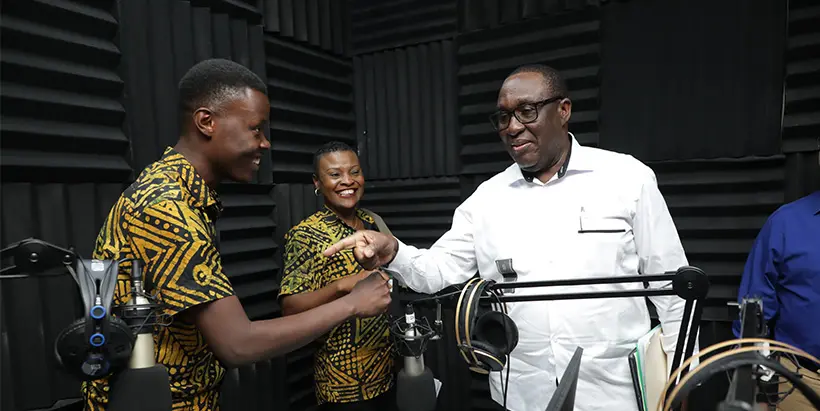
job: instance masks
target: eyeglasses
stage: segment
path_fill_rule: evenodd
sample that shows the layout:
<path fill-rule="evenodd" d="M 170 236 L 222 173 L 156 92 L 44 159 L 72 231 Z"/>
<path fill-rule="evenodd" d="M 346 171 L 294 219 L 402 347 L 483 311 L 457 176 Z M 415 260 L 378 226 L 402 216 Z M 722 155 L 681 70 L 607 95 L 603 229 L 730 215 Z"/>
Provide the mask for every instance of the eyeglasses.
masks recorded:
<path fill-rule="evenodd" d="M 490 115 L 490 122 L 497 131 L 501 131 L 508 128 L 513 115 L 522 124 L 532 123 L 538 119 L 538 113 L 541 107 L 564 98 L 564 96 L 556 96 L 548 99 L 532 103 L 521 104 L 512 112 L 500 110 Z"/>

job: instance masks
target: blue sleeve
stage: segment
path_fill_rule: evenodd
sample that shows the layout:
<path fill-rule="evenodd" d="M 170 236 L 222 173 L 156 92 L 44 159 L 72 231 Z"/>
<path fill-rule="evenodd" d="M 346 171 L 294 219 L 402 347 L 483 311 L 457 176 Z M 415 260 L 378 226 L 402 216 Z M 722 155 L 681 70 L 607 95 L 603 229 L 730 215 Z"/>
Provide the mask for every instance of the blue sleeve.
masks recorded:
<path fill-rule="evenodd" d="M 768 323 L 777 313 L 779 308 L 775 290 L 779 275 L 778 268 L 780 262 L 782 243 L 782 236 L 772 215 L 761 230 L 753 245 L 746 262 L 738 292 L 738 304 L 745 297 L 759 297 L 763 300 L 764 320 Z M 737 319 L 733 321 L 732 327 L 735 337 L 740 338 L 740 321 Z"/>

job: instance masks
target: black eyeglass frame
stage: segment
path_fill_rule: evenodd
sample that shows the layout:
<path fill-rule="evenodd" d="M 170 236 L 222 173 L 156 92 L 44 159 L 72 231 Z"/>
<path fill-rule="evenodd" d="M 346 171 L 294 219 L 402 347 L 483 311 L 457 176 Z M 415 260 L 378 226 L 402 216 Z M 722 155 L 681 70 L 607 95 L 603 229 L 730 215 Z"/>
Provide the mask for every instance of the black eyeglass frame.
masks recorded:
<path fill-rule="evenodd" d="M 511 114 L 522 124 L 528 124 L 537 121 L 540 109 L 549 104 L 567 97 L 560 95 L 536 102 L 519 104 L 512 112 L 503 110 L 496 111 L 489 115 L 489 119 L 491 124 L 496 131 L 502 131 L 509 127 L 509 122 L 504 128 L 499 128 L 497 118 L 500 114 L 505 113 Z M 526 121 L 522 121 L 518 114 L 519 110 L 529 107 L 535 108 L 535 116 L 532 120 Z"/>

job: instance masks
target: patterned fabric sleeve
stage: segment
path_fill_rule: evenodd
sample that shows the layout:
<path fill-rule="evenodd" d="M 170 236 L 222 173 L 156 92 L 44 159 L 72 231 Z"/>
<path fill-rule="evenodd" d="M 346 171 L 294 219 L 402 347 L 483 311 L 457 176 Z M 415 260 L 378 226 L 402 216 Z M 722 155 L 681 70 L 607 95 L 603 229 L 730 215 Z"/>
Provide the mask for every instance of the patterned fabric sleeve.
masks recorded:
<path fill-rule="evenodd" d="M 314 240 L 304 227 L 295 227 L 288 232 L 285 236 L 284 271 L 279 296 L 280 298 L 287 295 L 315 291 L 316 280 L 314 276 L 314 269 L 317 265 L 318 260 L 323 257 L 318 249 L 316 240 Z"/>
<path fill-rule="evenodd" d="M 175 315 L 196 305 L 217 300 L 235 294 L 230 282 L 223 271 L 219 254 L 212 239 L 213 233 L 212 225 L 202 219 L 200 214 L 183 201 L 175 200 L 164 200 L 149 206 L 141 213 L 128 222 L 130 235 L 131 245 L 136 256 L 143 261 L 145 278 L 150 279 L 155 288 L 159 290 L 166 314 Z"/>

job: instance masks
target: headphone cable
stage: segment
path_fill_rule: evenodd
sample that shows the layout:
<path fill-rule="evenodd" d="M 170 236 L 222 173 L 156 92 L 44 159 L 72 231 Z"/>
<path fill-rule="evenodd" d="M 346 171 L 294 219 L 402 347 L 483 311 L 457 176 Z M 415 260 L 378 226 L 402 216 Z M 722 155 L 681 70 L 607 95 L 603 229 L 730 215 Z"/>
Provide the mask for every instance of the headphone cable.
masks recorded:
<path fill-rule="evenodd" d="M 461 294 L 464 289 L 456 287 L 459 288 L 455 291 L 446 293 L 439 295 L 434 295 L 413 300 L 408 303 L 415 304 L 421 302 L 434 301 L 443 299 Z"/>
<path fill-rule="evenodd" d="M 502 384 L 503 404 L 503 409 L 507 411 L 506 402 L 507 404 L 507 396 L 509 383 L 509 379 L 511 364 L 511 356 L 509 352 L 505 354 L 506 358 L 506 376 L 505 380 Z M 499 309 L 503 312 L 508 310 L 501 308 L 503 307 L 498 292 L 492 289 L 491 292 L 495 298 Z M 509 329 L 507 321 L 508 321 L 508 318 L 506 314 L 502 317 L 504 324 L 505 329 Z"/>
<path fill-rule="evenodd" d="M 507 410 L 506 404 L 507 402 L 507 395 L 509 383 L 510 367 L 510 355 L 508 354 L 506 355 L 507 359 L 507 364 L 506 377 L 505 382 L 503 386 L 503 390 L 504 402 L 503 406 L 505 411 Z"/>

